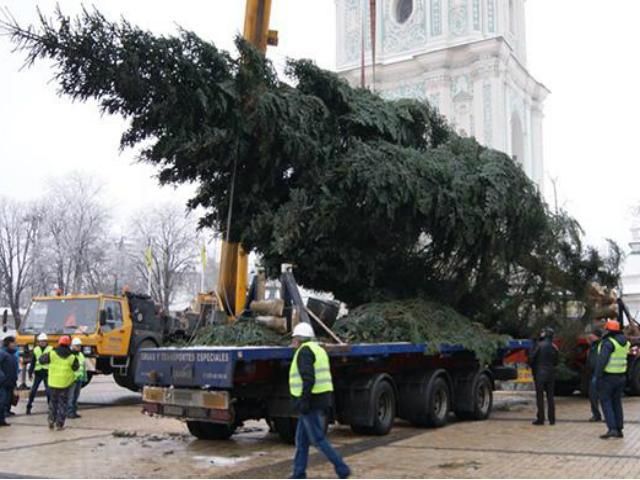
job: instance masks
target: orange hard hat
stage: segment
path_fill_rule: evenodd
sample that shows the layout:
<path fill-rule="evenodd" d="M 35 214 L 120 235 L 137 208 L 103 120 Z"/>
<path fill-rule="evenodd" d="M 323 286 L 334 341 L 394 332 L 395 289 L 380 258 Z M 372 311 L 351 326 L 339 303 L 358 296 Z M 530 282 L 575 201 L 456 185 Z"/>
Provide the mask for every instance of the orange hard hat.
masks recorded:
<path fill-rule="evenodd" d="M 61 346 L 70 346 L 71 344 L 71 337 L 67 335 L 63 335 L 65 336 L 60 337 L 58 341 L 58 344 Z"/>
<path fill-rule="evenodd" d="M 621 330 L 620 323 L 616 320 L 610 319 L 605 322 L 604 328 L 608 331 L 618 332 Z"/>

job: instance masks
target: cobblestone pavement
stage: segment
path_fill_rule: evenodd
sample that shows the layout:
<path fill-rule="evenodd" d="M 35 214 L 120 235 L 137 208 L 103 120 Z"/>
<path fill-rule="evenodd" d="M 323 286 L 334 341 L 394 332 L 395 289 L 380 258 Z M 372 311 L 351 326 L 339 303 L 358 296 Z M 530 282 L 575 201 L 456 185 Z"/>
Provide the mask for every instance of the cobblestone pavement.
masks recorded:
<path fill-rule="evenodd" d="M 497 392 L 498 409 L 487 422 L 455 422 L 438 430 L 421 430 L 399 421 L 391 433 L 383 438 L 354 435 L 348 427 L 336 426 L 331 429 L 330 438 L 343 454 L 353 470 L 355 477 L 492 477 L 614 477 L 640 478 L 640 398 L 625 398 L 626 429 L 624 439 L 603 441 L 597 436 L 605 431 L 604 424 L 593 424 L 586 421 L 589 415 L 588 403 L 582 398 L 558 398 L 558 423 L 554 426 L 537 427 L 532 425 L 533 409 L 531 392 Z M 37 398 L 32 416 L 24 415 L 24 400 L 17 408 L 18 415 L 10 419 L 13 426 L 0 432 L 0 477 L 14 476 L 91 477 L 217 477 L 240 478 L 288 476 L 294 448 L 280 443 L 263 422 L 250 422 L 228 442 L 199 441 L 188 435 L 185 426 L 176 420 L 151 418 L 140 415 L 139 396 L 119 388 L 108 378 L 97 378 L 82 392 L 80 410 L 83 418 L 68 421 L 68 428 L 61 432 L 50 432 L 46 427 L 45 398 Z M 329 478 L 334 475 L 328 464 L 314 452 L 308 476 Z"/>

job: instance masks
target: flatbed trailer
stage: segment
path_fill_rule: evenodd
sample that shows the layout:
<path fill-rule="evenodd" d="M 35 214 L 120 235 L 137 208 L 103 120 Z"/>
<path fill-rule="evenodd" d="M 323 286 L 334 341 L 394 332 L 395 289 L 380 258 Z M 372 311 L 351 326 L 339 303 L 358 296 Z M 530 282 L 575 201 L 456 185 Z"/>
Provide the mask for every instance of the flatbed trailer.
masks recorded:
<path fill-rule="evenodd" d="M 325 345 L 330 357 L 334 388 L 334 406 L 327 419 L 351 426 L 354 433 L 384 435 L 390 431 L 397 416 L 418 426 L 439 427 L 446 424 L 452 411 L 461 419 L 484 420 L 490 416 L 496 380 L 515 380 L 517 373 L 515 367 L 502 365 L 504 358 L 529 349 L 532 343 L 527 340 L 512 340 L 498 351 L 491 365 L 481 365 L 474 353 L 458 345 L 441 345 L 436 352 L 426 344 L 392 343 Z M 218 347 L 194 346 L 179 348 L 155 348 L 142 350 L 135 374 L 136 383 L 143 387 L 143 412 L 148 415 L 170 417 L 185 421 L 191 434 L 202 439 L 228 439 L 243 421 L 251 419 L 266 419 L 284 441 L 293 442 L 297 419 L 289 393 L 288 373 L 294 350 L 288 347 Z"/>

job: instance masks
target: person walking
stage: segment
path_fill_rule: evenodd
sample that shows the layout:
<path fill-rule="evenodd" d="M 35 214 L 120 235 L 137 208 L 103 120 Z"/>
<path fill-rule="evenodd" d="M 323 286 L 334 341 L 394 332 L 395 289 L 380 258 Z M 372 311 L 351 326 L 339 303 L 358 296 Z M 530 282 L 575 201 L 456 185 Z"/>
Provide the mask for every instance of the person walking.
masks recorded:
<path fill-rule="evenodd" d="M 554 332 L 550 327 L 546 327 L 541 331 L 538 342 L 530 355 L 529 362 L 533 374 L 536 392 L 537 418 L 531 423 L 534 425 L 544 425 L 545 420 L 544 401 L 545 392 L 547 399 L 549 425 L 554 425 L 556 420 L 555 415 L 554 389 L 555 385 L 555 368 L 558 363 L 559 357 L 558 348 L 552 343 Z"/>
<path fill-rule="evenodd" d="M 81 415 L 77 414 L 79 396 L 83 385 L 87 380 L 87 373 L 84 354 L 82 352 L 82 343 L 81 339 L 76 337 L 72 339 L 71 348 L 73 355 L 75 355 L 79 363 L 79 367 L 75 372 L 75 380 L 70 389 L 68 403 L 67 418 L 81 418 Z"/>
<path fill-rule="evenodd" d="M 29 379 L 32 380 L 32 384 L 26 408 L 26 414 L 30 415 L 32 410 L 33 402 L 41 383 L 44 383 L 45 392 L 48 404 L 50 400 L 50 397 L 48 383 L 48 370 L 49 366 L 41 364 L 39 360 L 43 355 L 49 353 L 52 349 L 52 347 L 48 345 L 48 337 L 46 333 L 42 333 L 38 335 L 37 340 L 38 344 L 34 348 L 31 362 L 28 370 Z"/>
<path fill-rule="evenodd" d="M 49 352 L 42 355 L 38 361 L 44 365 L 49 365 L 49 371 L 48 378 L 50 394 L 49 410 L 48 419 L 49 429 L 53 429 L 54 425 L 58 431 L 64 429 L 68 406 L 68 398 L 71 388 L 75 381 L 75 372 L 79 367 L 78 359 L 73 353 L 70 348 L 71 340 L 70 336 L 64 335 L 58 340 L 58 347 Z"/>
<path fill-rule="evenodd" d="M 8 336 L 3 339 L 2 345 L 3 347 L 0 351 L 0 427 L 10 426 L 6 421 L 6 413 L 11 405 L 15 388 L 17 384 L 18 376 L 18 367 L 14 353 L 17 349 L 15 338 L 12 336 Z"/>
<path fill-rule="evenodd" d="M 602 416 L 600 412 L 599 401 L 597 389 L 596 368 L 599 347 L 602 335 L 602 331 L 599 329 L 595 329 L 589 336 L 589 341 L 590 345 L 587 357 L 587 373 L 589 380 L 589 389 L 588 389 L 592 415 L 589 421 L 592 422 L 598 422 L 602 421 Z"/>
<path fill-rule="evenodd" d="M 350 469 L 326 439 L 324 429 L 324 416 L 332 405 L 333 386 L 328 355 L 324 349 L 314 340 L 315 336 L 313 329 L 310 324 L 302 322 L 296 325 L 293 331 L 293 339 L 292 346 L 296 349 L 289 372 L 289 381 L 290 393 L 294 401 L 294 406 L 299 414 L 295 438 L 296 449 L 295 453 L 292 478 L 306 478 L 309 448 L 311 444 L 321 451 L 332 464 L 339 478 L 348 478 L 351 473 Z"/>
<path fill-rule="evenodd" d="M 599 437 L 602 439 L 617 438 L 623 438 L 624 419 L 622 401 L 622 397 L 626 383 L 627 359 L 631 345 L 621 331 L 620 323 L 616 320 L 607 320 L 604 327 L 606 332 L 598 347 L 598 354 L 595 374 L 596 378 L 596 385 L 608 431 Z"/>

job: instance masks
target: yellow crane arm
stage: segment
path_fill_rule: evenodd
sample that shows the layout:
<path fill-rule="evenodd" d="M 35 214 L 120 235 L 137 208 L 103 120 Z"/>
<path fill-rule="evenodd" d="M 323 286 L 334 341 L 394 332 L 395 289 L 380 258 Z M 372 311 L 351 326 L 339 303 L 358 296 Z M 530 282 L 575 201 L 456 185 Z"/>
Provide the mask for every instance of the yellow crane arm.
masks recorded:
<path fill-rule="evenodd" d="M 248 283 L 248 255 L 239 243 L 235 243 L 223 241 L 221 251 L 220 267 L 217 290 L 219 296 L 227 313 L 234 317 L 243 311 Z M 244 38 L 265 54 L 267 45 L 277 45 L 277 32 L 269 29 L 269 24 L 272 0 L 247 0 L 245 9 Z"/>

